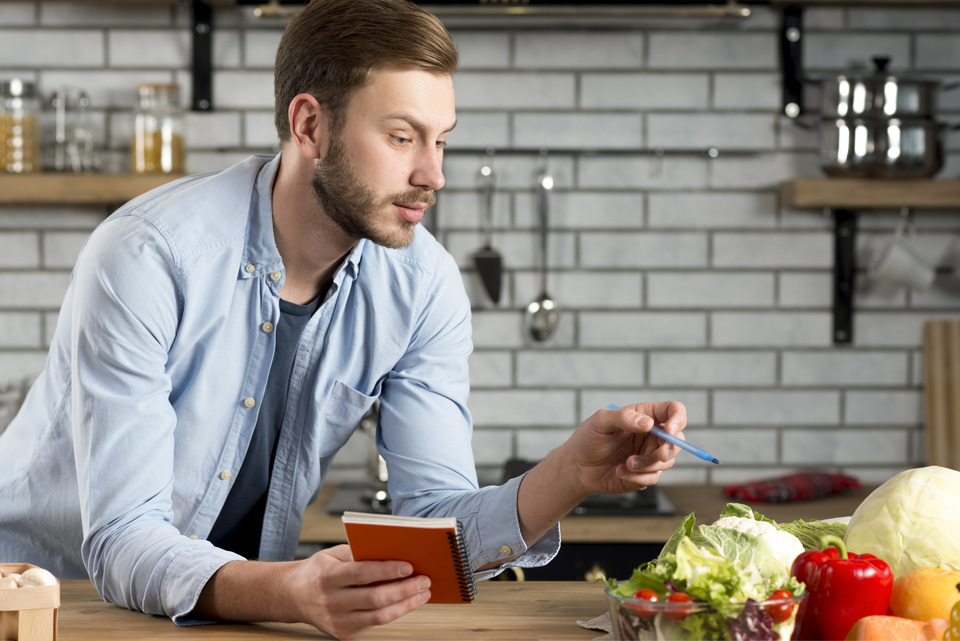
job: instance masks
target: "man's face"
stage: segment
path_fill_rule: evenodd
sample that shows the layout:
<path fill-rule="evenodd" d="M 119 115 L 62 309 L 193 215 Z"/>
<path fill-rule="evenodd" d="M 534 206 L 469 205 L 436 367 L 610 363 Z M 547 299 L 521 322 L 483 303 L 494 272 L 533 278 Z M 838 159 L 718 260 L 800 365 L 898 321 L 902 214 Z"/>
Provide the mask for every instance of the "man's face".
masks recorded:
<path fill-rule="evenodd" d="M 414 228 L 429 207 L 435 203 L 435 193 L 444 183 L 441 165 L 446 137 L 455 124 L 454 92 L 451 76 L 412 70 L 387 70 L 376 73 L 369 84 L 356 92 L 348 104 L 342 129 L 332 134 L 325 158 L 316 164 L 313 187 L 326 216 L 345 233 L 354 238 L 367 238 L 383 246 L 394 248 L 404 247 L 412 243 Z"/>

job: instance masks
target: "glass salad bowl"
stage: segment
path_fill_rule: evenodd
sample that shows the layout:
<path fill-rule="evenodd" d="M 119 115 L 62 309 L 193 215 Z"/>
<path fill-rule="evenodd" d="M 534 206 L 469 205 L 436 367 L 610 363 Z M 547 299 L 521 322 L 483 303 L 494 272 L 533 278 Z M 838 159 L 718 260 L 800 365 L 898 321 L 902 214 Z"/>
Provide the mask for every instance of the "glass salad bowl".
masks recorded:
<path fill-rule="evenodd" d="M 806 600 L 806 593 L 781 599 L 740 603 L 717 603 L 654 601 L 617 595 L 607 588 L 605 592 L 611 618 L 613 638 L 618 641 L 689 641 L 709 639 L 745 641 L 785 641 L 796 639 Z"/>

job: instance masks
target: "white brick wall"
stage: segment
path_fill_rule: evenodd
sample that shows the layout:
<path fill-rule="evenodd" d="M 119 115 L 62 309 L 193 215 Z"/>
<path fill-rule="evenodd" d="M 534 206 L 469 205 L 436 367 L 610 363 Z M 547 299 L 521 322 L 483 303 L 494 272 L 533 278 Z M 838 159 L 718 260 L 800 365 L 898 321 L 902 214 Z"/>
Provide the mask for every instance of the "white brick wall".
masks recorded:
<path fill-rule="evenodd" d="M 917 213 L 917 245 L 925 259 L 941 267 L 935 288 L 919 294 L 858 280 L 854 345 L 836 348 L 831 341 L 831 222 L 819 212 L 785 211 L 776 198 L 780 180 L 819 176 L 816 135 L 779 117 L 778 12 L 755 6 L 754 17 L 744 23 L 639 22 L 619 28 L 476 28 L 463 20 L 452 27 L 463 58 L 456 81 L 459 119 L 446 163 L 447 184 L 430 225 L 458 261 L 474 305 L 476 351 L 471 359 L 475 451 L 482 478 L 496 480 L 505 456 L 540 457 L 563 440 L 575 424 L 609 402 L 674 398 L 688 405 L 689 437 L 724 461 L 717 469 L 683 454 L 664 482 L 727 483 L 813 465 L 836 466 L 874 482 L 923 460 L 922 322 L 960 315 L 960 284 L 948 272 L 960 223 L 957 212 Z M 86 88 L 93 101 L 94 128 L 107 170 L 125 170 L 135 84 L 146 81 L 178 81 L 189 101 L 190 15 L 184 6 L 122 5 L 23 0 L 0 3 L 0 78 L 33 78 L 47 92 L 63 85 Z M 89 232 L 107 212 L 100 208 L 0 207 L 0 387 L 40 371 L 74 258 Z M 248 9 L 221 8 L 214 14 L 214 112 L 187 114 L 190 171 L 222 168 L 250 154 L 274 150 L 272 65 L 283 22 L 255 20 Z M 806 9 L 805 68 L 811 74 L 829 75 L 883 52 L 898 69 L 960 81 L 960 9 L 830 9 Z M 485 297 L 470 256 L 482 243 L 478 170 L 483 158 L 456 149 L 491 147 L 613 150 L 617 153 L 554 153 L 548 161 L 557 185 L 552 201 L 549 287 L 563 306 L 561 326 L 547 344 L 534 344 L 523 331 L 522 308 L 539 292 L 536 202 L 533 184 L 541 162 L 535 153 L 496 156 L 497 184 L 494 244 L 505 256 L 504 300 L 496 307 Z M 864 212 L 856 254 L 864 262 L 898 223 L 899 212 Z M 338 458 L 338 475 L 361 477 L 370 443 L 358 436 Z M 941 177 L 960 178 L 960 133 L 947 135 L 948 160 Z M 960 121 L 960 91 L 942 95 L 943 120 Z"/>

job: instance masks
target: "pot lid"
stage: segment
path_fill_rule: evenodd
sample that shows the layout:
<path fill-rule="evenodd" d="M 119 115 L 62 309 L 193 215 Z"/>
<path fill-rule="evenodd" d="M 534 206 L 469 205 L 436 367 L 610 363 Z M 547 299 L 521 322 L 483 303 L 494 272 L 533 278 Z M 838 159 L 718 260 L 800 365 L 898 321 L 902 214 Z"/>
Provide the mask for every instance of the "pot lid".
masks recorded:
<path fill-rule="evenodd" d="M 939 84 L 940 80 L 899 73 L 895 73 L 888 70 L 891 60 L 890 56 L 873 56 L 872 61 L 875 69 L 869 71 L 863 70 L 850 71 L 839 74 L 839 78 L 854 82 L 879 83 L 894 82 L 898 84 L 913 83 L 934 85 Z"/>

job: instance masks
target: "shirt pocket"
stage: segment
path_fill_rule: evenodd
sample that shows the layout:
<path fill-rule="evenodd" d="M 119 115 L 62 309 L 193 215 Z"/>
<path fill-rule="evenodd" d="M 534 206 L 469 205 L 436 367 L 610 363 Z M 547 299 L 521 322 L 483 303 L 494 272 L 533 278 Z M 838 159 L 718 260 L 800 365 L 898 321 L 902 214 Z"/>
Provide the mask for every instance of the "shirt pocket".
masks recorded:
<path fill-rule="evenodd" d="M 376 401 L 377 397 L 367 395 L 352 388 L 341 381 L 336 381 L 332 390 L 323 417 L 326 436 L 322 456 L 331 455 L 343 446 L 356 429 L 360 422 Z"/>

